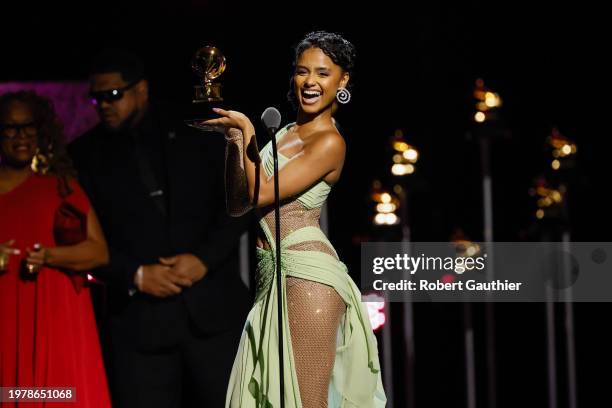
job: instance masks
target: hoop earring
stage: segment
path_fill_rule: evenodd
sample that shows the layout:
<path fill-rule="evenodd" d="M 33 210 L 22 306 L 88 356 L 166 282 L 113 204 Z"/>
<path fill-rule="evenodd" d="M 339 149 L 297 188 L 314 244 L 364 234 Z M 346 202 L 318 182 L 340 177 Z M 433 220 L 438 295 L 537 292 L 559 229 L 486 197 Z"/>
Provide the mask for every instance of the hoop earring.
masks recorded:
<path fill-rule="evenodd" d="M 50 164 L 49 159 L 45 155 L 40 152 L 40 148 L 37 148 L 36 152 L 32 160 L 31 164 L 31 168 L 36 174 L 46 175 L 50 168 Z"/>
<path fill-rule="evenodd" d="M 342 104 L 346 104 L 350 101 L 351 97 L 351 93 L 345 87 L 341 87 L 337 89 L 336 97 L 337 101 Z"/>

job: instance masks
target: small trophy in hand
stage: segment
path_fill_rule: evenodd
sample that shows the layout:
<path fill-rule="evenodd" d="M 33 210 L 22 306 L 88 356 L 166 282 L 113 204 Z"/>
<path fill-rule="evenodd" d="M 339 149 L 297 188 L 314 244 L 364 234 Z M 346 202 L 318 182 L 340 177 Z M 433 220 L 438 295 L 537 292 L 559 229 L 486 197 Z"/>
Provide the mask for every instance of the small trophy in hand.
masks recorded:
<path fill-rule="evenodd" d="M 192 113 L 189 119 L 185 120 L 186 125 L 204 131 L 220 131 L 216 127 L 208 125 L 202 125 L 201 123 L 216 116 L 211 108 L 219 106 L 219 102 L 223 101 L 221 94 L 221 84 L 213 81 L 222 75 L 226 68 L 226 60 L 224 56 L 218 48 L 211 46 L 205 46 L 196 51 L 192 60 L 192 68 L 194 72 L 198 77 L 200 84 L 194 86 L 194 98 L 192 101 Z"/>

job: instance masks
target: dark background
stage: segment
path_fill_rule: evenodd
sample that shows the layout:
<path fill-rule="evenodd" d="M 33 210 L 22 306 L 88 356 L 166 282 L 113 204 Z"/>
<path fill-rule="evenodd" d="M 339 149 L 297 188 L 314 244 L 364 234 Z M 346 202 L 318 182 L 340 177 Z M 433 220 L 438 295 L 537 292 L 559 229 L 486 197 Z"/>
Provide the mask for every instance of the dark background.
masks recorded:
<path fill-rule="evenodd" d="M 284 124 L 294 119 L 285 97 L 291 69 L 292 46 L 308 31 L 319 29 L 341 32 L 357 46 L 358 56 L 352 103 L 341 109 L 338 118 L 349 148 L 345 171 L 330 200 L 331 237 L 356 280 L 359 276 L 359 241 L 398 238 L 398 230 L 372 228 L 373 205 L 368 194 L 374 178 L 391 188 L 389 138 L 398 127 L 421 152 L 415 175 L 409 177 L 411 237 L 416 241 L 447 241 L 455 228 L 461 228 L 473 241 L 482 240 L 482 204 L 479 144 L 474 136 L 472 91 L 476 77 L 503 97 L 500 126 L 510 135 L 494 141 L 491 151 L 496 242 L 534 239 L 527 234 L 534 225 L 535 204 L 527 193 L 534 177 L 549 169 L 550 158 L 543 147 L 553 125 L 578 144 L 577 166 L 568 173 L 570 220 L 573 241 L 610 241 L 609 167 L 612 156 L 609 143 L 607 69 L 603 64 L 609 50 L 609 24 L 603 12 L 583 2 L 569 4 L 466 1 L 451 5 L 438 1 L 411 3 L 372 2 L 356 3 L 295 2 L 289 8 L 266 3 L 156 1 L 144 4 L 102 1 L 63 8 L 31 4 L 7 7 L 0 24 L 0 81 L 86 79 L 90 58 L 104 46 L 122 46 L 138 53 L 145 59 L 154 95 L 181 103 L 190 101 L 194 79 L 190 69 L 190 57 L 198 47 L 212 42 L 227 56 L 228 69 L 221 78 L 227 105 L 256 119 L 268 105 L 280 107 Z M 496 313 L 498 407 L 546 407 L 546 345 L 544 304 L 497 304 Z M 416 304 L 414 318 L 416 341 L 416 388 L 412 391 L 419 407 L 465 407 L 462 305 Z M 607 386 L 610 367 L 609 304 L 575 304 L 579 406 L 612 406 Z M 477 379 L 479 406 L 486 406 L 482 304 L 473 307 L 476 325 Z M 401 333 L 394 333 L 395 384 L 396 407 L 405 406 Z M 560 401 L 565 404 L 563 342 L 559 344 Z M 399 303 L 393 306 L 393 324 L 397 328 L 402 317 Z"/>

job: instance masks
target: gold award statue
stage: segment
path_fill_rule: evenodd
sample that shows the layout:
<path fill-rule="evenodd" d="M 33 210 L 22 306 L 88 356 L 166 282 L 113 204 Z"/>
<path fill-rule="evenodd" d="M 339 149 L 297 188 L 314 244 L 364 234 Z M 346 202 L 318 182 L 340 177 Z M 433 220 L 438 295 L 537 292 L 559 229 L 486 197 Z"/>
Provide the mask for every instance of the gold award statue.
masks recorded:
<path fill-rule="evenodd" d="M 215 116 L 212 111 L 212 107 L 216 107 L 219 102 L 223 101 L 221 94 L 221 84 L 213 81 L 222 75 L 226 68 L 226 59 L 219 49 L 213 46 L 205 46 L 196 51 L 192 60 L 192 69 L 199 79 L 201 84 L 194 86 L 195 95 L 192 101 L 193 113 L 190 119 L 184 120 L 187 125 L 203 131 L 219 131 L 216 127 L 200 124 L 206 120 L 210 119 Z"/>

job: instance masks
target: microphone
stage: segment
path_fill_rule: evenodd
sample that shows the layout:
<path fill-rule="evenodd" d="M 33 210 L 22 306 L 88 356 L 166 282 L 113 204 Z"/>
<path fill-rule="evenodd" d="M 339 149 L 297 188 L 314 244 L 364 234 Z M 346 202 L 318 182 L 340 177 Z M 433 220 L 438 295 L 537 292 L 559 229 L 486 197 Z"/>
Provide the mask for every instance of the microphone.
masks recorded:
<path fill-rule="evenodd" d="M 261 117 L 262 122 L 266 128 L 270 136 L 273 137 L 280 126 L 281 120 L 281 114 L 276 108 L 272 107 L 268 107 L 263 113 Z"/>
<path fill-rule="evenodd" d="M 276 271 L 277 307 L 278 343 L 279 365 L 279 374 L 280 408 L 284 408 L 285 404 L 284 397 L 285 393 L 284 374 L 284 362 L 283 343 L 284 339 L 283 326 L 282 291 L 281 264 L 280 211 L 280 201 L 278 167 L 278 155 L 276 141 L 276 133 L 280 126 L 281 120 L 281 114 L 275 107 L 268 107 L 263 113 L 261 117 L 261 121 L 266 128 L 271 138 L 271 143 L 273 155 L 274 195 L 275 233 Z"/>

